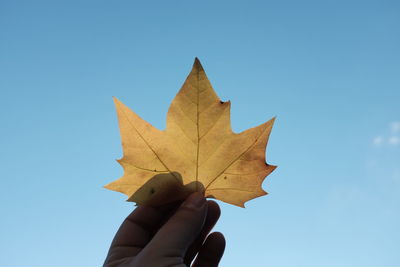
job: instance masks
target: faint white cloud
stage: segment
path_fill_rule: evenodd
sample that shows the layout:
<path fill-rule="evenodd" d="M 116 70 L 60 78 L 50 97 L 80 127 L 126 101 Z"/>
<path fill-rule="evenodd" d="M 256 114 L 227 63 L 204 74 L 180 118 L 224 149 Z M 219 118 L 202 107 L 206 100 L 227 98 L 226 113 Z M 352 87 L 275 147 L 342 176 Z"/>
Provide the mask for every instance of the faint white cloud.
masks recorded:
<path fill-rule="evenodd" d="M 400 138 L 396 136 L 392 136 L 388 138 L 388 144 L 393 145 L 399 145 L 400 143 Z"/>
<path fill-rule="evenodd" d="M 385 135 L 380 135 L 373 138 L 372 143 L 376 146 L 380 146 L 384 145 L 395 146 L 400 145 L 400 121 L 394 121 L 389 124 L 389 129 L 390 131 Z"/>
<path fill-rule="evenodd" d="M 329 195 L 329 199 L 334 203 L 343 203 L 344 205 L 348 205 L 349 203 L 353 203 L 362 199 L 364 199 L 365 196 L 364 191 L 359 185 L 355 185 L 354 184 L 350 185 L 340 186 L 335 186 L 335 187 L 331 189 L 331 191 Z"/>
<path fill-rule="evenodd" d="M 390 128 L 392 133 L 395 134 L 400 132 L 400 121 L 395 121 L 390 123 Z"/>
<path fill-rule="evenodd" d="M 380 145 L 384 142 L 384 138 L 380 136 L 378 136 L 373 139 L 373 144 L 376 145 Z"/>
<path fill-rule="evenodd" d="M 392 178 L 395 183 L 396 183 L 400 184 L 400 170 L 397 170 L 393 173 Z"/>

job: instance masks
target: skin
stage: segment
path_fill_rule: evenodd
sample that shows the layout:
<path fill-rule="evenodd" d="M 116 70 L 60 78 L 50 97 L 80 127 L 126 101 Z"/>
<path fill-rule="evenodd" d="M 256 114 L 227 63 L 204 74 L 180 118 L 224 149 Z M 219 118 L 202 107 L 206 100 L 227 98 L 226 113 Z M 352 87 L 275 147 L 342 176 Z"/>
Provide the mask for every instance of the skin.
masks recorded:
<path fill-rule="evenodd" d="M 219 232 L 209 233 L 219 218 L 220 214 L 220 210 L 218 204 L 213 201 L 208 201 L 199 193 L 193 193 L 182 203 L 176 203 L 158 208 L 146 206 L 140 206 L 133 211 L 124 221 L 120 227 L 113 240 L 104 264 L 105 267 L 190 267 L 217 267 L 225 249 L 225 240 L 223 235 Z"/>

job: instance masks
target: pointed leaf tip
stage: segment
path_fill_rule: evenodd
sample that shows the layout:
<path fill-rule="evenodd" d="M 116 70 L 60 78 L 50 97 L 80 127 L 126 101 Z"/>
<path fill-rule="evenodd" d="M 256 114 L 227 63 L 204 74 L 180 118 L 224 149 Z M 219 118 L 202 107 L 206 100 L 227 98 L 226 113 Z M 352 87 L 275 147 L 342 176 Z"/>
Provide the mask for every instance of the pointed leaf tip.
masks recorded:
<path fill-rule="evenodd" d="M 193 65 L 193 69 L 204 70 L 199 59 L 196 57 L 195 56 L 195 60 Z"/>

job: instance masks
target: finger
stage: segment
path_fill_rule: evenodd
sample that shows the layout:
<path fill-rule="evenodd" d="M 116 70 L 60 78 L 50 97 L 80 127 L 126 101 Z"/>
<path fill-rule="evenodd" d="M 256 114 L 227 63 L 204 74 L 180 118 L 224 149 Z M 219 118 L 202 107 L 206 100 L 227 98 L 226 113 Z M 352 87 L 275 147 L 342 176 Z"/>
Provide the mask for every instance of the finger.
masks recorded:
<path fill-rule="evenodd" d="M 139 206 L 123 221 L 112 242 L 108 255 L 106 259 L 106 263 L 119 259 L 136 255 L 151 239 L 168 213 L 168 211 L 174 208 L 173 204 L 158 209 L 147 206 Z"/>
<path fill-rule="evenodd" d="M 190 246 L 186 254 L 185 259 L 185 265 L 186 263 L 189 267 L 191 265 L 190 264 L 193 260 L 195 256 L 199 251 L 202 246 L 205 239 L 215 225 L 219 218 L 221 213 L 219 206 L 216 202 L 209 200 L 211 201 L 207 201 L 208 205 L 207 216 L 202 230 L 196 239 Z"/>
<path fill-rule="evenodd" d="M 224 235 L 218 232 L 214 232 L 208 236 L 195 261 L 192 267 L 217 267 L 223 255 L 225 247 L 225 240 Z"/>
<path fill-rule="evenodd" d="M 132 212 L 124 221 L 121 225 L 113 240 L 112 245 L 117 246 L 138 246 L 140 247 L 146 244 L 151 233 L 161 219 L 161 214 L 151 207 L 145 206 L 140 206 Z"/>
<path fill-rule="evenodd" d="M 179 257 L 183 258 L 188 248 L 198 235 L 203 227 L 207 213 L 207 203 L 204 197 L 201 193 L 196 192 L 189 196 L 170 219 L 164 224 L 146 247 L 143 252 L 147 254 L 148 253 L 154 256 L 167 257 Z"/>
<path fill-rule="evenodd" d="M 130 256 L 129 258 L 125 258 L 117 259 L 113 261 L 109 262 L 105 262 L 103 266 L 104 267 L 125 267 L 132 266 L 132 259 Z"/>

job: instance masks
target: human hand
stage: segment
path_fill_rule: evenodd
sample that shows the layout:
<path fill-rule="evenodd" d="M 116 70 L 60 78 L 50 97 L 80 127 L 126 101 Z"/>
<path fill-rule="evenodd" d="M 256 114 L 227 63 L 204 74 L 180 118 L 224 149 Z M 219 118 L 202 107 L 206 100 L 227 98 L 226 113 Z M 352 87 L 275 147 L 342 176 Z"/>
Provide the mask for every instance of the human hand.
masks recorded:
<path fill-rule="evenodd" d="M 113 240 L 103 267 L 186 267 L 190 266 L 195 267 L 217 267 L 225 249 L 225 240 L 223 234 L 216 232 L 208 235 L 220 216 L 220 210 L 218 204 L 213 201 L 206 201 L 204 197 L 199 193 L 193 193 L 179 206 L 175 204 L 170 205 L 159 208 L 154 208 L 147 206 L 140 206 L 133 211 L 125 220 L 120 227 Z M 193 259 L 197 255 L 196 261 L 192 264 Z"/>

